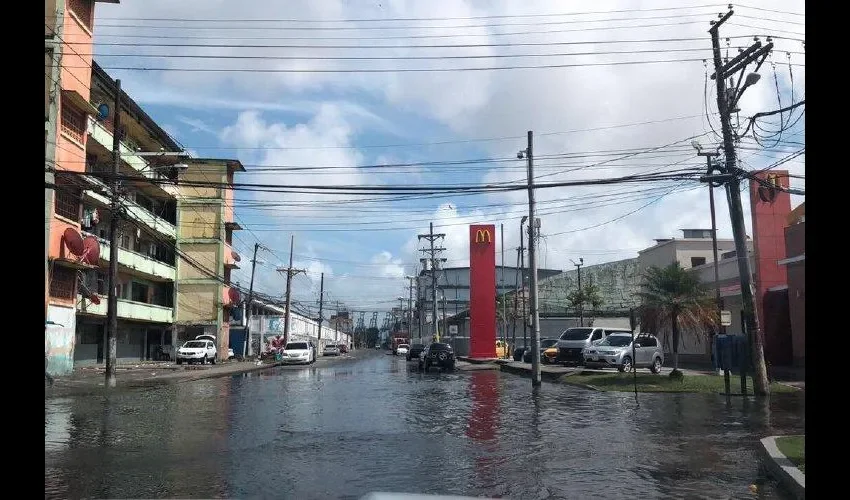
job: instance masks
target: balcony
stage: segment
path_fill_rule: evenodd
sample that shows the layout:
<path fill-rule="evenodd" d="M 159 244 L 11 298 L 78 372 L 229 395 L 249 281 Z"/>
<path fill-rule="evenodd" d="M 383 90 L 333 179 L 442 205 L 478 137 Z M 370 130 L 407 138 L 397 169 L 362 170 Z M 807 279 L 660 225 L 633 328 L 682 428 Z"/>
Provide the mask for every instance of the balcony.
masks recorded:
<path fill-rule="evenodd" d="M 167 221 L 153 214 L 136 203 L 129 200 L 124 199 L 120 202 L 132 218 L 141 222 L 154 231 L 171 239 L 176 239 L 176 226 Z M 101 206 L 110 207 L 110 201 L 108 197 L 95 191 L 88 190 L 84 192 L 84 200 L 93 201 Z M 108 187 L 100 181 L 93 178 L 89 178 L 89 182 L 102 185 L 102 189 L 108 190 Z"/>
<path fill-rule="evenodd" d="M 137 155 L 122 141 L 120 145 L 120 152 L 122 160 L 131 167 L 147 177 L 157 176 L 157 174 L 149 168 L 148 162 L 142 157 Z M 89 120 L 89 137 L 108 150 L 112 152 L 113 144 L 113 134 L 104 125 L 94 118 L 92 116 Z"/>
<path fill-rule="evenodd" d="M 118 259 L 119 265 L 139 273 L 145 274 L 169 281 L 175 281 L 176 277 L 176 268 L 156 260 L 146 255 L 119 247 L 118 252 Z M 99 238 L 100 246 L 100 260 L 102 265 L 107 264 L 109 259 L 110 245 L 106 240 Z M 89 236 L 89 233 L 83 232 L 83 236 Z"/>
<path fill-rule="evenodd" d="M 224 267 L 232 269 L 240 269 L 238 263 L 240 262 L 241 258 L 238 253 L 234 251 L 230 243 L 225 243 L 224 248 Z"/>
<path fill-rule="evenodd" d="M 117 299 L 117 316 L 121 319 L 152 322 L 163 323 L 173 323 L 173 308 L 122 299 Z M 104 295 L 99 295 L 100 299 L 100 304 L 95 304 L 81 295 L 77 295 L 77 311 L 80 313 L 101 316 L 105 316 L 107 312 L 107 306 L 108 298 Z"/>

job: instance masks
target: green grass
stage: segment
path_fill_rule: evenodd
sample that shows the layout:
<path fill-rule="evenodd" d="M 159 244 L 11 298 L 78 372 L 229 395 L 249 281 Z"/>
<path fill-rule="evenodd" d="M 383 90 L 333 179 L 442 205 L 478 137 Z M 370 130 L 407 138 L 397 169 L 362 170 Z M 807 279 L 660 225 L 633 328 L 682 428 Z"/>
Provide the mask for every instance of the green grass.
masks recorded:
<path fill-rule="evenodd" d="M 677 392 L 700 393 L 725 393 L 724 376 L 706 375 L 685 375 L 681 381 L 672 379 L 666 375 L 657 375 L 649 373 L 637 373 L 637 392 Z M 629 392 L 634 391 L 633 373 L 608 373 L 580 372 L 573 375 L 566 376 L 561 379 L 564 383 L 571 384 L 589 385 L 600 391 L 610 391 Z M 784 393 L 798 391 L 795 388 L 780 384 L 774 383 L 770 386 L 771 393 Z M 731 378 L 731 390 L 733 394 L 740 394 L 740 378 L 736 376 Z M 751 395 L 753 386 L 752 379 L 748 377 L 747 390 Z"/>
<path fill-rule="evenodd" d="M 805 473 L 805 436 L 787 436 L 785 437 L 780 437 L 776 439 L 776 444 L 781 453 L 782 453 L 793 463 L 799 468 L 801 472 Z"/>

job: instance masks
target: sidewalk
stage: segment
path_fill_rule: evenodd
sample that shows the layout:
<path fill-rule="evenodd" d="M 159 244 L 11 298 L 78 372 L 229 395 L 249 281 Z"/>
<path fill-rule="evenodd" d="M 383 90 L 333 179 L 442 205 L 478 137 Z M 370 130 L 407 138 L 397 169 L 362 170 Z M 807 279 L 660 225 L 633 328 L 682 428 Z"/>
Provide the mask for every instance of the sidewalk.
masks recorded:
<path fill-rule="evenodd" d="M 120 365 L 116 367 L 116 390 L 122 390 L 179 383 L 203 379 L 231 376 L 236 374 L 260 371 L 282 366 L 293 368 L 320 367 L 336 360 L 354 359 L 350 354 L 336 357 L 319 357 L 314 365 L 285 365 L 281 362 L 267 361 L 258 365 L 256 361 L 236 361 L 220 362 L 215 365 L 178 365 L 168 362 L 142 362 L 130 365 Z M 45 385 L 45 397 L 48 398 L 95 394 L 103 391 L 105 382 L 105 368 L 101 366 L 80 368 L 70 375 L 56 378 L 53 387 Z"/>

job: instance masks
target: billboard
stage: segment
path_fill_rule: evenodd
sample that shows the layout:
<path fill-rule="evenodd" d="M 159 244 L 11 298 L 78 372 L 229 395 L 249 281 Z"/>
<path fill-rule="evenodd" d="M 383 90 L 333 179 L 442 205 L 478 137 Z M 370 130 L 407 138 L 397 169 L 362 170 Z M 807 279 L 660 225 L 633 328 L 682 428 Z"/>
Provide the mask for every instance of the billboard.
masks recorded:
<path fill-rule="evenodd" d="M 496 292 L 495 225 L 470 225 L 470 349 L 469 356 L 473 358 L 496 358 L 495 346 L 496 336 Z"/>

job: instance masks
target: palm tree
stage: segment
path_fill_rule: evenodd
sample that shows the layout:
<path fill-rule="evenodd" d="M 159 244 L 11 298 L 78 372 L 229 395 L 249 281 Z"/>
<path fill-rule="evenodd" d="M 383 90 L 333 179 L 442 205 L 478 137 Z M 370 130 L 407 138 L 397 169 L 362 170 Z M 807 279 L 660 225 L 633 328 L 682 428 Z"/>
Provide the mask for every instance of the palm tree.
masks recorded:
<path fill-rule="evenodd" d="M 638 293 L 642 300 L 642 309 L 656 318 L 659 324 L 669 322 L 672 331 L 673 371 L 670 376 L 680 376 L 682 372 L 678 371 L 678 352 L 680 340 L 680 328 L 693 329 L 701 333 L 706 326 L 713 326 L 718 321 L 715 305 L 696 275 L 682 268 L 678 260 L 663 268 L 652 266 L 645 272 L 641 286 L 642 291 Z"/>

